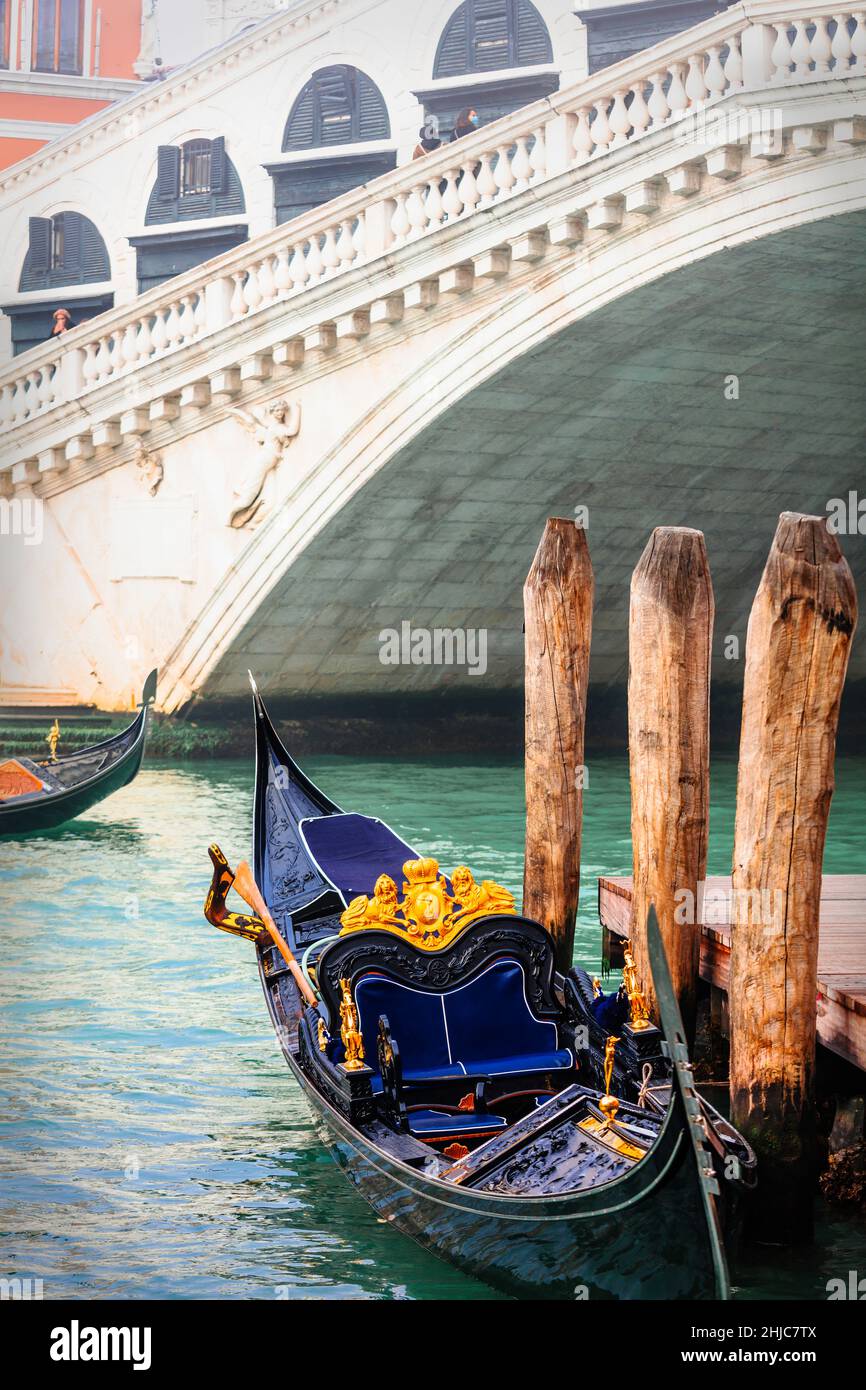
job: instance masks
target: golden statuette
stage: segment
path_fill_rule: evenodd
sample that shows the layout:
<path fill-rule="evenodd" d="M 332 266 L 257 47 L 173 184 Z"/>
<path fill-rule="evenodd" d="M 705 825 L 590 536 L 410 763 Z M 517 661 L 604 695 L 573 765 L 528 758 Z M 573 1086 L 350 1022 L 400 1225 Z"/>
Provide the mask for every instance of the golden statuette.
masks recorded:
<path fill-rule="evenodd" d="M 328 1031 L 324 1019 L 320 1018 L 317 1024 L 317 1035 L 318 1045 L 320 1052 L 326 1053 L 329 1038 Z"/>
<path fill-rule="evenodd" d="M 639 985 L 636 964 L 630 949 L 630 943 L 626 942 L 624 948 L 623 984 L 626 992 L 630 1008 L 630 1025 L 635 1030 L 642 1030 L 651 1026 L 651 1019 L 649 1007 Z"/>
<path fill-rule="evenodd" d="M 399 902 L 395 881 L 383 873 L 377 880 L 372 898 L 362 896 L 354 898 L 341 916 L 342 935 L 364 929 L 379 929 L 389 931 L 404 938 L 423 950 L 440 950 L 473 921 L 485 916 L 516 913 L 514 898 L 506 889 L 491 881 L 476 882 L 470 870 L 465 865 L 457 866 L 452 876 L 453 893 L 449 893 L 446 879 L 440 874 L 438 862 L 430 857 L 404 863 L 403 900 Z"/>
<path fill-rule="evenodd" d="M 60 736 L 60 728 L 58 719 L 56 717 L 50 731 L 44 741 L 49 745 L 50 757 L 50 761 L 53 763 L 57 761 L 57 748 Z"/>
<path fill-rule="evenodd" d="M 351 994 L 351 982 L 347 979 L 340 979 L 341 995 L 340 1012 L 341 1022 L 341 1036 L 345 1050 L 345 1057 L 343 1065 L 347 1071 L 363 1069 L 365 1053 L 357 1009 Z"/>
<path fill-rule="evenodd" d="M 609 1036 L 605 1045 L 604 1070 L 605 1096 L 600 1099 L 599 1106 L 607 1122 L 611 1123 L 615 1118 L 620 1104 L 619 1099 L 610 1093 L 614 1067 L 616 1045 L 621 1040 L 617 1037 Z"/>

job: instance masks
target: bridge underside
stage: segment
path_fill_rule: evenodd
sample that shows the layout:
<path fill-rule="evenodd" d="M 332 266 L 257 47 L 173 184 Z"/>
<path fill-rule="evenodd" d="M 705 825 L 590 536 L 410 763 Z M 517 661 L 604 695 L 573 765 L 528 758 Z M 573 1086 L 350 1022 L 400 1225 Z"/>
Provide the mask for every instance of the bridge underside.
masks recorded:
<path fill-rule="evenodd" d="M 522 681 L 522 586 L 546 518 L 588 508 L 588 535 L 597 579 L 591 677 L 596 684 L 623 684 L 626 679 L 629 578 L 653 526 L 690 525 L 706 533 L 717 604 L 714 680 L 722 686 L 741 682 L 748 612 L 781 509 L 824 514 L 831 499 L 866 493 L 864 365 L 866 214 L 852 213 L 770 236 L 702 261 L 625 296 L 546 342 L 476 389 L 391 460 L 310 543 L 218 664 L 200 693 L 206 700 L 231 700 L 245 691 L 248 666 L 275 696 L 488 692 L 518 688 Z M 482 678 L 461 667 L 381 664 L 380 633 L 408 622 L 414 627 L 486 629 L 488 670 Z M 866 535 L 840 536 L 861 591 L 866 577 Z M 850 676 L 866 676 L 866 642 L 861 626 Z M 727 636 L 740 638 L 739 660 L 724 655 Z"/>

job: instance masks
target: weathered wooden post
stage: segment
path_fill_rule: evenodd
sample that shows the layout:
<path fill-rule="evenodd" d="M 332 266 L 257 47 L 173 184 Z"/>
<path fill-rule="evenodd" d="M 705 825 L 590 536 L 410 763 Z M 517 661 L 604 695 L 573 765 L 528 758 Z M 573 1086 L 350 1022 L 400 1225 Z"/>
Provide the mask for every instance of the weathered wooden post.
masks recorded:
<path fill-rule="evenodd" d="M 555 939 L 558 969 L 565 971 L 571 967 L 579 889 L 582 818 L 585 718 L 591 638 L 594 579 L 585 531 L 569 519 L 553 518 L 548 521 L 524 588 L 525 634 L 525 745 L 526 838 L 523 913 L 546 926 Z"/>
<path fill-rule="evenodd" d="M 632 577 L 629 638 L 629 741 L 634 889 L 632 943 L 637 966 L 651 1010 L 656 1012 L 646 952 L 646 923 L 649 906 L 654 903 L 690 1044 L 694 1037 L 699 956 L 698 890 L 706 875 L 709 811 L 709 698 L 714 598 L 703 533 L 689 528 L 659 527 L 653 533 Z"/>
<path fill-rule="evenodd" d="M 817 952 L 823 851 L 834 780 L 835 739 L 841 698 L 857 616 L 856 592 L 850 570 L 824 518 L 783 512 L 751 612 L 747 640 L 733 866 L 732 943 L 729 992 L 732 1120 L 756 1148 L 760 1163 L 760 1199 L 754 1210 L 754 1234 L 777 1240 L 810 1240 L 817 1154 L 813 1093 L 816 1033 Z"/>

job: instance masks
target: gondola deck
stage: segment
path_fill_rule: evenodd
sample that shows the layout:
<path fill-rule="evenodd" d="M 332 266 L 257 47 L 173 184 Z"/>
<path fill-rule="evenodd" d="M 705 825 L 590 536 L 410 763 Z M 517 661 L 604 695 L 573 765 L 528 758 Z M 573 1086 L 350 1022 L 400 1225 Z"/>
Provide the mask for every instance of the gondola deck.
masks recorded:
<path fill-rule="evenodd" d="M 720 1186 L 708 1140 L 721 1145 L 695 1091 L 660 934 L 652 917 L 648 930 L 651 966 L 667 1041 L 669 1104 L 623 1101 L 610 1094 L 615 1041 L 607 1047 L 603 1092 L 579 1046 L 584 1017 L 554 969 L 552 941 L 542 927 L 518 916 L 507 893 L 457 867 L 448 879 L 379 821 L 345 814 L 307 779 L 285 751 L 256 692 L 255 875 L 282 949 L 271 943 L 258 919 L 238 918 L 234 929 L 256 940 L 262 987 L 283 1054 L 312 1109 L 321 1138 L 377 1214 L 433 1252 L 498 1289 L 522 1297 L 598 1298 L 727 1298 L 729 1286 L 722 1236 Z M 404 901 L 397 905 L 391 875 L 399 863 L 405 872 Z M 306 984 L 291 956 L 294 950 L 304 957 Z M 213 888 L 207 911 L 219 926 L 227 923 L 214 909 Z"/>

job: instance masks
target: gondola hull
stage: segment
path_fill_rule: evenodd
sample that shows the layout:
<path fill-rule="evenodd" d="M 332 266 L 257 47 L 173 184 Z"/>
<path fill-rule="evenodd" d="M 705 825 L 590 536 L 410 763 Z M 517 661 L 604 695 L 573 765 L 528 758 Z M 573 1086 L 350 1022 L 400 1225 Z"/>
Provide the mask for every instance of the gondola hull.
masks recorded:
<path fill-rule="evenodd" d="M 41 794 L 17 798 L 0 804 L 0 839 L 10 839 L 53 830 L 84 814 L 94 806 L 132 782 L 140 770 L 145 750 L 149 706 L 155 694 L 157 673 L 153 673 L 146 683 L 141 710 L 132 724 L 120 734 L 102 743 L 60 759 L 57 764 L 72 785 Z M 79 766 L 82 773 L 80 780 L 75 780 Z"/>
<path fill-rule="evenodd" d="M 504 1293 L 521 1299 L 698 1300 L 726 1296 L 718 1281 L 718 1253 L 705 1218 L 690 1137 L 676 1105 L 656 1147 L 624 1178 L 571 1196 L 513 1198 L 465 1189 L 408 1169 L 350 1123 L 316 1090 L 296 1060 L 280 1007 L 274 1008 L 272 987 L 262 971 L 262 984 L 287 1062 L 308 1103 L 321 1141 L 377 1216 L 456 1268 Z"/>

